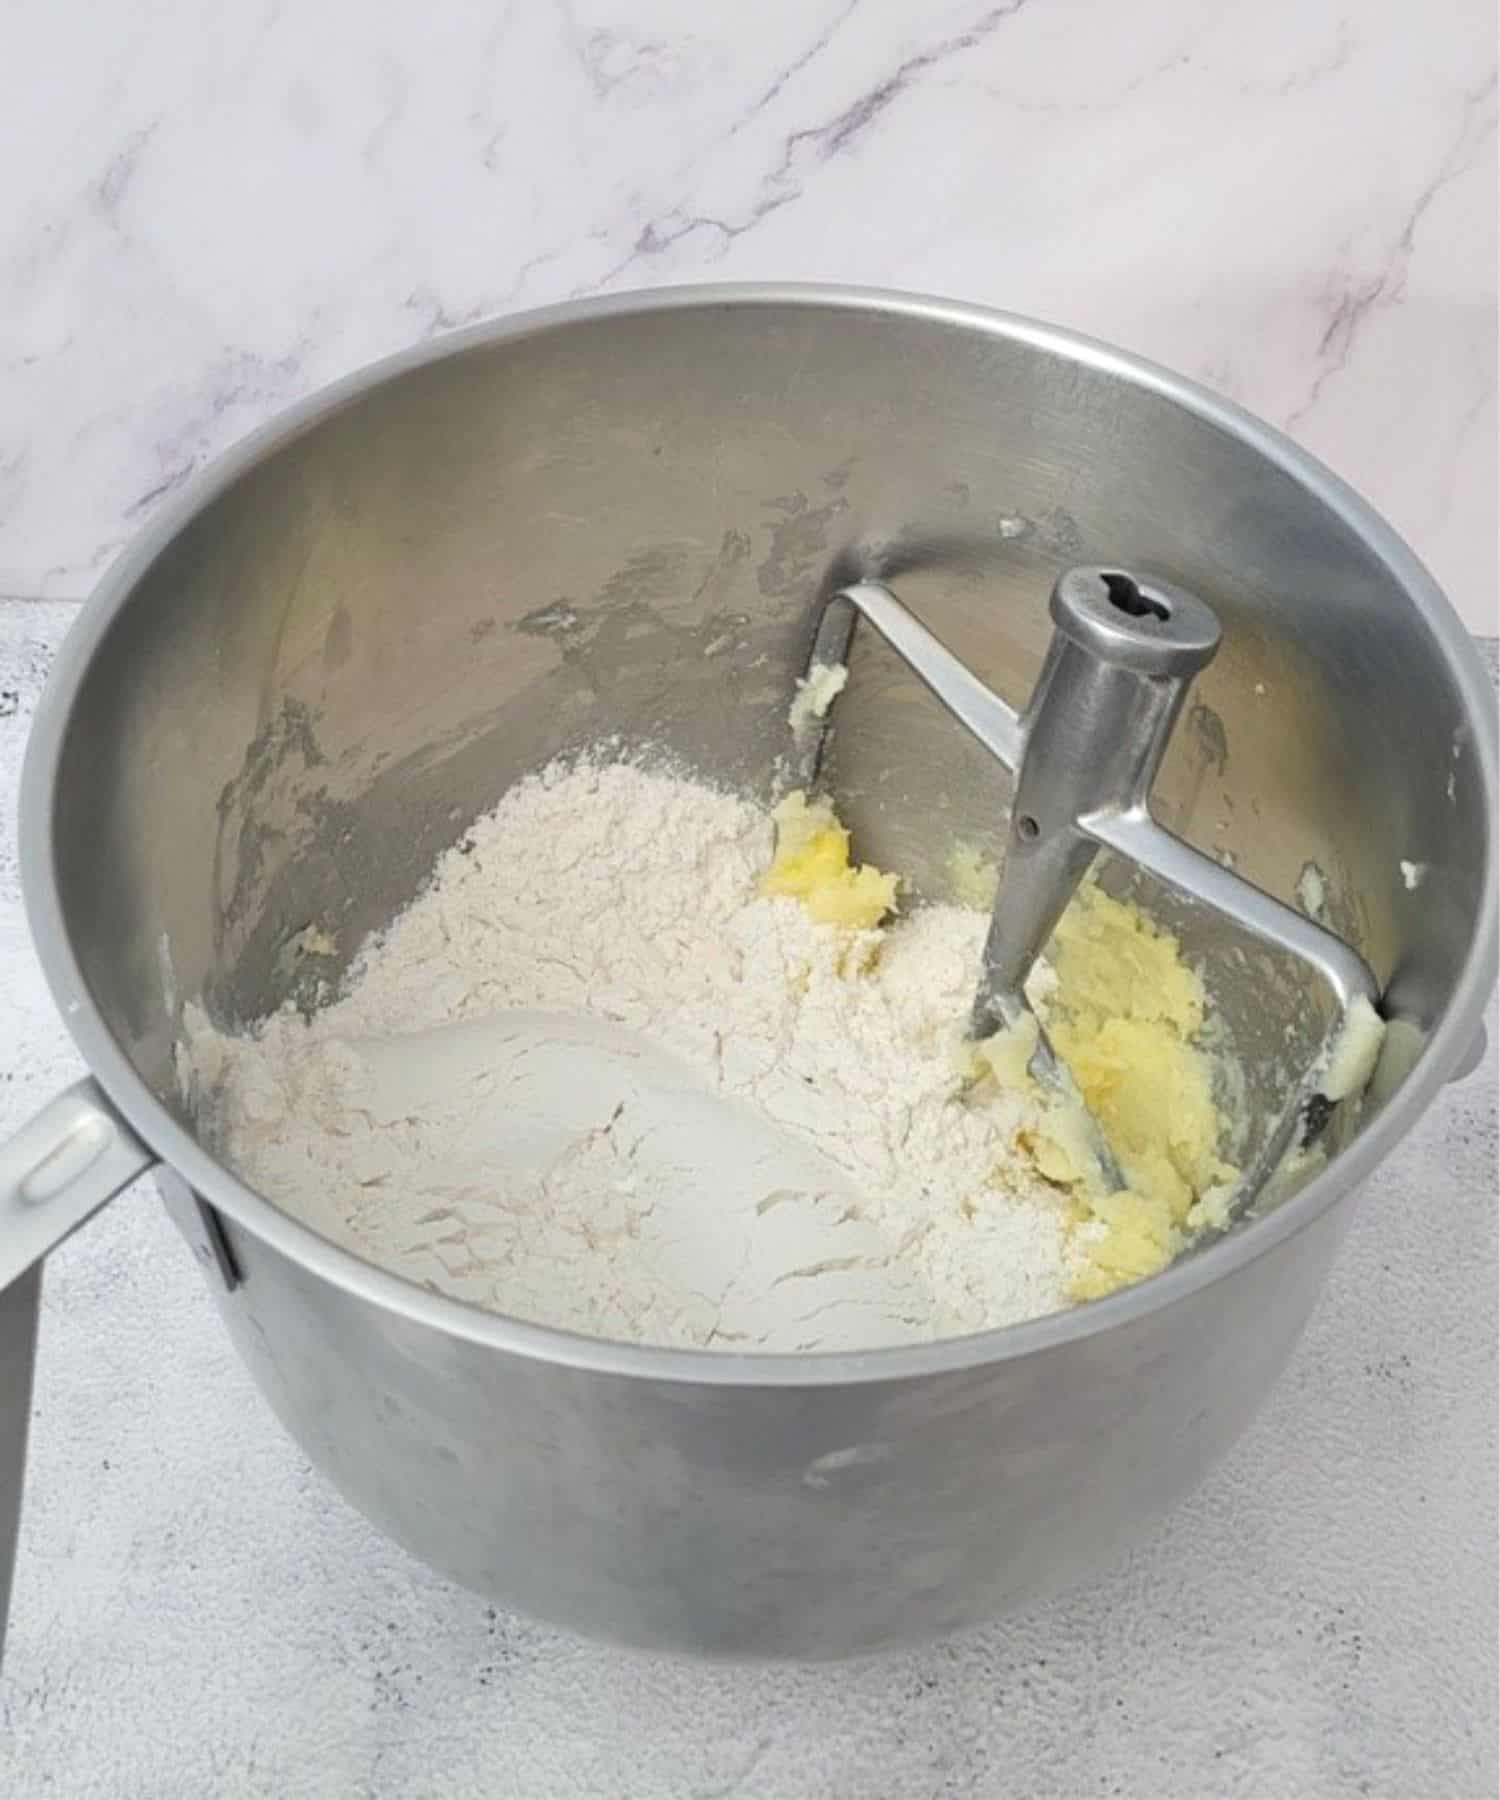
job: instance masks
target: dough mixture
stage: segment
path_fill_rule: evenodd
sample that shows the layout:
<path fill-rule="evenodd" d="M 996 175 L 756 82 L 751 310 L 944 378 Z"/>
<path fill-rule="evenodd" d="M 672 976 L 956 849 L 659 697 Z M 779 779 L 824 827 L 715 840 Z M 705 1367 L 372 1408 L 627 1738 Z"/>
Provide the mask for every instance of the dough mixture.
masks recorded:
<path fill-rule="evenodd" d="M 330 1002 L 306 1017 L 290 1004 L 244 1032 L 221 1031 L 197 1005 L 186 1008 L 177 1064 L 184 1095 L 208 1141 L 260 1191 L 324 1235 L 397 1274 L 499 1313 L 601 1336 L 671 1345 L 784 1351 L 848 1349 L 944 1337 L 1012 1323 L 1115 1288 L 1164 1266 L 1197 1227 L 1218 1222 L 1237 1171 L 1218 1154 L 1225 1131 L 1204 1049 L 1205 991 L 1172 937 L 1138 910 L 1085 888 L 1061 924 L 1032 996 L 1129 1177 L 1129 1193 L 1104 1194 L 1067 1120 L 1026 1075 L 1026 1045 L 1008 1036 L 976 1049 L 962 1040 L 985 930 L 983 862 L 957 852 L 959 904 L 902 905 L 899 878 L 851 860 L 849 837 L 826 801 L 791 794 L 774 813 L 688 777 L 625 761 L 582 761 L 523 780 L 438 863 L 424 892 L 360 955 Z"/>

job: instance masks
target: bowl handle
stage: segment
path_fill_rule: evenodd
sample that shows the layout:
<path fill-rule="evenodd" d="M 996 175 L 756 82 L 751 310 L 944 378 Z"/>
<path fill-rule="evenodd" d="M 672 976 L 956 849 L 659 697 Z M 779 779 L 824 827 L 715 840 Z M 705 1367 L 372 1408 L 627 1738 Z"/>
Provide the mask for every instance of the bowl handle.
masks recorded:
<path fill-rule="evenodd" d="M 87 1078 L 58 1096 L 0 1148 L 0 1659 L 3 1653 L 19 1521 L 41 1286 L 41 1259 L 156 1160 L 117 1115 L 95 1082 Z"/>
<path fill-rule="evenodd" d="M 1477 1029 L 1474 1037 L 1466 1052 L 1461 1055 L 1448 1078 L 1450 1083 L 1460 1081 L 1468 1077 L 1485 1061 L 1488 1051 L 1488 1035 L 1485 1027 L 1482 1023 Z"/>

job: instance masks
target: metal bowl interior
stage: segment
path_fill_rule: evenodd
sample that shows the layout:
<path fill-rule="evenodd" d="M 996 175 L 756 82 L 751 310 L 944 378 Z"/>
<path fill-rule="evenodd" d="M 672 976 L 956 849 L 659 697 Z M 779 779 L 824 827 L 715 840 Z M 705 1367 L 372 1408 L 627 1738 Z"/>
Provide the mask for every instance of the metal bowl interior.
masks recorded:
<path fill-rule="evenodd" d="M 184 493 L 109 576 L 65 650 L 32 736 L 23 813 L 28 904 L 52 985 L 91 1064 L 139 1132 L 242 1226 L 338 1282 L 449 1330 L 564 1359 L 777 1383 L 1019 1353 L 1057 1335 L 1087 1333 L 1209 1281 L 1306 1222 L 1388 1150 L 1469 1044 L 1494 970 L 1494 744 L 1487 687 L 1460 625 L 1418 563 L 1352 494 L 1274 434 L 1180 381 L 1062 333 L 954 305 L 827 290 L 674 291 L 568 308 L 477 329 L 359 375 L 271 428 Z M 195 1143 L 177 1100 L 170 1056 L 182 997 L 203 994 L 222 1017 L 249 1020 L 302 991 L 310 970 L 286 949 L 312 923 L 338 945 L 324 978 L 413 895 L 436 856 L 525 771 L 608 736 L 662 747 L 713 779 L 767 793 L 818 598 L 853 572 L 881 576 L 1005 698 L 1023 700 L 1041 662 L 1050 582 L 1068 562 L 1123 560 L 1199 592 L 1220 614 L 1226 647 L 1201 682 L 1157 787 L 1165 822 L 1285 900 L 1311 864 L 1328 890 L 1331 920 L 1370 960 L 1398 1023 L 1359 1135 L 1305 1193 L 1131 1295 L 960 1346 L 831 1359 L 712 1358 L 593 1345 L 482 1316 L 367 1269 L 274 1210 Z M 939 897 L 953 841 L 999 842 L 1006 780 L 887 652 L 862 640 L 839 721 L 831 783 L 864 851 Z M 1318 1025 L 1292 979 L 1189 911 L 1172 917 L 1211 980 L 1262 1105 L 1282 1088 Z"/>

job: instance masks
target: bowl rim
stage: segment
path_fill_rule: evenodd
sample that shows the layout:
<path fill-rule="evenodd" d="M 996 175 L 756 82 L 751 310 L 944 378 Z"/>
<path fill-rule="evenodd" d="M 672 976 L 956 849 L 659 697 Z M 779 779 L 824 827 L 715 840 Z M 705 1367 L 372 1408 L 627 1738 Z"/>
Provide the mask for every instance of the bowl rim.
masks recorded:
<path fill-rule="evenodd" d="M 327 419 L 403 375 L 474 350 L 610 318 L 735 308 L 799 308 L 890 316 L 974 332 L 1122 377 L 1244 443 L 1309 491 L 1384 563 L 1421 613 L 1469 713 L 1489 820 L 1496 817 L 1497 780 L 1493 693 L 1472 639 L 1432 576 L 1396 532 L 1345 482 L 1275 429 L 1236 405 L 1153 363 L 1075 332 L 976 304 L 871 287 L 810 283 L 697 283 L 595 296 L 491 318 L 387 355 L 323 387 L 258 427 L 182 485 L 110 565 L 64 638 L 36 709 L 22 767 L 19 828 L 21 885 L 30 931 L 50 990 L 74 1042 L 104 1093 L 150 1151 L 235 1224 L 307 1272 L 413 1325 L 540 1362 L 615 1376 L 717 1387 L 791 1388 L 890 1382 L 980 1370 L 1095 1338 L 1187 1300 L 1302 1232 L 1363 1181 L 1415 1124 L 1476 1038 L 1500 958 L 1494 829 L 1484 878 L 1483 917 L 1444 1015 L 1402 1085 L 1371 1126 L 1326 1169 L 1277 1210 L 1128 1289 L 1031 1320 L 925 1344 L 835 1352 L 722 1352 L 621 1342 L 517 1320 L 421 1287 L 329 1241 L 251 1188 L 205 1151 L 139 1076 L 96 1008 L 67 934 L 57 881 L 53 821 L 60 756 L 79 690 L 109 629 L 157 558 L 206 506 L 257 466 Z"/>

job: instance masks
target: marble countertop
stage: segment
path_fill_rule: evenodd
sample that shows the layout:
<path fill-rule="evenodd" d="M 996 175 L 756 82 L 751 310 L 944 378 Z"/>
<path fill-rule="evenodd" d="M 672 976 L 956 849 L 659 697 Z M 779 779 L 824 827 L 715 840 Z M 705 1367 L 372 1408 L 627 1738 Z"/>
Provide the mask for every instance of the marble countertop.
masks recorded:
<path fill-rule="evenodd" d="M 34 697 L 76 601 L 155 505 L 223 447 L 294 398 L 376 355 L 486 314 L 632 285 L 755 278 L 826 279 L 935 291 L 1041 316 L 1127 345 L 1217 387 L 1288 430 L 1376 502 L 1428 562 L 1474 630 L 1496 631 L 1496 39 L 1488 4 L 1270 0 L 1251 10 L 1164 0 L 777 1 L 733 14 L 692 0 L 562 0 L 423 8 L 145 0 L 127 10 L 60 0 L 11 21 L 0 150 L 0 392 L 0 1134 L 76 1071 L 28 946 L 15 884 L 14 783 Z M 1143 1549 L 1090 1587 L 957 1643 L 843 1669 L 708 1669 L 603 1651 L 485 1608 L 385 1544 L 318 1481 L 251 1391 L 179 1239 L 145 1190 L 113 1207 L 49 1263 L 28 1510 L 0 1719 L 0 1792 L 8 1796 L 470 1796 L 919 1797 L 1492 1796 L 1496 1790 L 1496 1105 L 1492 1070 L 1449 1090 L 1368 1194 L 1327 1296 L 1266 1414 L 1228 1461 Z"/>
<path fill-rule="evenodd" d="M 742 16 L 693 0 L 458 1 L 422 12 L 349 0 L 286 8 L 276 0 L 142 0 L 127 8 L 57 0 L 18 11 L 10 25 L 0 164 L 14 174 L 0 199 L 0 595 L 78 597 L 155 504 L 225 445 L 290 400 L 377 355 L 473 318 L 599 291 L 702 279 L 821 279 L 935 291 L 1038 316 L 1112 340 L 1207 382 L 1289 431 L 1367 495 L 1411 540 L 1475 629 L 1495 629 L 1496 33 L 1488 1 L 1264 0 L 1254 7 L 1204 6 L 1193 0 L 765 0 Z"/>

